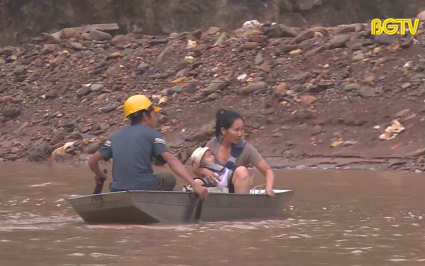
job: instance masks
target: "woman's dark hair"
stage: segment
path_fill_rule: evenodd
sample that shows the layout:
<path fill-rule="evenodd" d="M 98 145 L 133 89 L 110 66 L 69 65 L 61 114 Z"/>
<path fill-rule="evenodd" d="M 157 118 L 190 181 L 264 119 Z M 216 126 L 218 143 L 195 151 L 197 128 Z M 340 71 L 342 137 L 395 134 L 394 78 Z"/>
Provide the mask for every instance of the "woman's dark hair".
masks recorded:
<path fill-rule="evenodd" d="M 147 110 L 143 110 L 139 111 L 130 115 L 130 117 L 129 115 L 132 127 L 134 125 L 141 124 L 143 120 L 143 114 L 146 114 L 150 119 L 151 115 L 151 112 Z"/>
<path fill-rule="evenodd" d="M 223 109 L 221 109 L 217 112 L 216 117 L 216 134 L 215 134 L 217 138 L 221 135 L 222 135 L 221 130 L 221 128 L 229 129 L 233 124 L 236 120 L 240 119 L 244 121 L 242 117 L 238 112 L 232 111 L 227 111 Z"/>

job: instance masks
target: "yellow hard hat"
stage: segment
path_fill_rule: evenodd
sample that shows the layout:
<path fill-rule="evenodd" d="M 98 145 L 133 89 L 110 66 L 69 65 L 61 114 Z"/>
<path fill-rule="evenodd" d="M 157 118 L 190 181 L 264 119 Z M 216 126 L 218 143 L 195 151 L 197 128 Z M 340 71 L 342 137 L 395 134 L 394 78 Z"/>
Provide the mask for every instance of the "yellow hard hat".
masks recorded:
<path fill-rule="evenodd" d="M 160 111 L 162 109 L 158 107 L 153 105 L 149 98 L 144 95 L 135 95 L 130 97 L 129 97 L 124 104 L 125 119 L 126 118 L 132 114 L 142 110 L 152 110 L 152 109 L 156 112 Z"/>

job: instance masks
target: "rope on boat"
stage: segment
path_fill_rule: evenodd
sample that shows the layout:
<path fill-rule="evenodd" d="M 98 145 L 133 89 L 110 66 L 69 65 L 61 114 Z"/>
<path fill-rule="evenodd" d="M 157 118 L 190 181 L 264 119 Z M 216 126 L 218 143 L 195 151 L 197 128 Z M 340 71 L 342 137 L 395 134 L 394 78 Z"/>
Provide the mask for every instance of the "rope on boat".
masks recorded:
<path fill-rule="evenodd" d="M 265 189 L 266 188 L 266 184 L 264 182 L 263 184 L 255 186 L 254 188 L 253 186 L 253 190 L 258 190 Z"/>

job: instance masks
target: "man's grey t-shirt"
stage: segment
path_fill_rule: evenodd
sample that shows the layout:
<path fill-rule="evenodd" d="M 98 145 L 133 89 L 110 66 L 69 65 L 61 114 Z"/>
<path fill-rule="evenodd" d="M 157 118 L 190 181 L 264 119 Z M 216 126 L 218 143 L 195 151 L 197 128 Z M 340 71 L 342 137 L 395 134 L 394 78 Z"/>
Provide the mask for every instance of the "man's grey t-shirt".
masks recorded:
<path fill-rule="evenodd" d="M 161 154 L 169 150 L 161 134 L 155 130 L 143 124 L 139 124 L 123 128 L 113 134 L 99 150 L 106 162 L 113 157 L 113 164 L 112 168 L 113 180 L 110 186 L 111 191 L 140 190 L 151 190 L 156 188 L 160 182 L 159 178 L 153 175 L 153 170 L 151 162 L 153 157 L 157 157 Z"/>

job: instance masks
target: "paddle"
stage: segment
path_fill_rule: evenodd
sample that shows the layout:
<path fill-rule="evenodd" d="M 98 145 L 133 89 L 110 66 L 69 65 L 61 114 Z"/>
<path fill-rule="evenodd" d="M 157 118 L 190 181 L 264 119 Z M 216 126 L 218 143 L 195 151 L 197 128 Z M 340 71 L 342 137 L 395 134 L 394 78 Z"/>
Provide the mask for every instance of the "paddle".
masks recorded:
<path fill-rule="evenodd" d="M 195 223 L 199 223 L 200 218 L 202 213 L 203 200 L 199 198 L 194 217 L 194 221 Z M 199 195 L 197 196 L 199 197 Z"/>
<path fill-rule="evenodd" d="M 101 194 L 102 192 L 103 187 L 105 179 L 106 178 L 100 178 L 99 183 L 100 184 L 97 184 L 94 190 L 93 194 Z M 107 170 L 105 168 L 103 171 L 105 175 L 107 174 Z"/>

